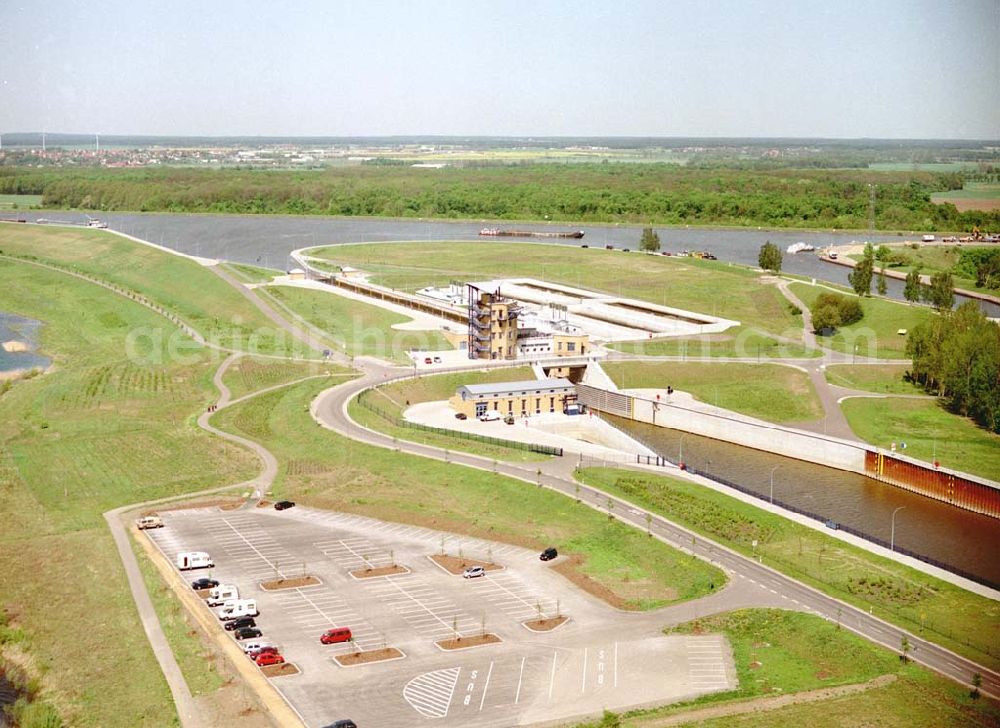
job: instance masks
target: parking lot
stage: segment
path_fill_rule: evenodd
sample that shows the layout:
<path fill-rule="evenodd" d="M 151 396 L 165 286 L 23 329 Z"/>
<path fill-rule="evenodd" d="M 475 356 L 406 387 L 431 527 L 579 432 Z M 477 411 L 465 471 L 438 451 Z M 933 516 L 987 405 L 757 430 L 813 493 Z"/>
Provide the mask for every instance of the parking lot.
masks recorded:
<path fill-rule="evenodd" d="M 663 636 L 655 615 L 620 612 L 576 588 L 532 552 L 509 545 L 349 515 L 298 507 L 280 512 L 269 509 L 222 510 L 211 508 L 163 512 L 164 528 L 144 532 L 172 562 L 180 551 L 209 551 L 217 566 L 184 574 L 187 582 L 204 575 L 239 586 L 241 596 L 257 599 L 263 636 L 302 671 L 298 674 L 271 680 L 310 728 L 349 716 L 361 726 L 441 725 L 446 726 L 506 726 L 531 724 L 678 700 L 735 686 L 735 674 L 727 645 L 721 636 Z M 442 552 L 501 564 L 503 568 L 473 580 L 450 574 L 429 558 Z M 406 657 L 387 662 L 341 667 L 332 656 L 385 646 L 397 647 Z M 501 643 L 448 652 L 434 643 L 459 636 L 472 638 L 485 631 L 498 635 Z M 275 591 L 262 590 L 260 582 L 305 574 L 319 578 L 318 585 Z M 320 645 L 319 634 L 332 627 L 350 627 L 356 644 Z M 551 632 L 532 632 L 521 623 L 558 613 L 570 620 Z M 350 572 L 393 566 L 404 566 L 409 572 L 368 578 L 353 577 Z"/>

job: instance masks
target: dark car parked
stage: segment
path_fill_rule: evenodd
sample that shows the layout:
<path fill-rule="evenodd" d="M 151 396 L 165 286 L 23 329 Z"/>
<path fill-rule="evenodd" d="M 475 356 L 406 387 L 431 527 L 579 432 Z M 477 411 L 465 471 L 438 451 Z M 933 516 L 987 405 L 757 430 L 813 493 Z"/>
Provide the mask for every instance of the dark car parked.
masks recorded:
<path fill-rule="evenodd" d="M 232 631 L 243 628 L 252 628 L 257 626 L 253 617 L 245 616 L 247 617 L 241 617 L 224 623 L 224 628 L 228 631 Z"/>
<path fill-rule="evenodd" d="M 347 719 L 342 719 L 323 727 L 326 728 L 357 728 L 356 724 L 353 720 Z"/>
<path fill-rule="evenodd" d="M 262 631 L 254 627 L 243 627 L 234 630 L 234 637 L 238 640 L 244 640 L 262 636 Z"/>
<path fill-rule="evenodd" d="M 219 586 L 220 581 L 209 578 L 200 578 L 191 582 L 192 589 L 197 590 L 210 589 Z"/>
<path fill-rule="evenodd" d="M 295 506 L 294 502 L 286 500 L 281 501 L 277 501 L 274 505 L 275 510 L 284 510 Z"/>
<path fill-rule="evenodd" d="M 558 555 L 557 549 L 553 547 L 549 547 L 544 550 L 540 555 L 540 560 L 544 561 L 548 561 L 556 558 Z"/>

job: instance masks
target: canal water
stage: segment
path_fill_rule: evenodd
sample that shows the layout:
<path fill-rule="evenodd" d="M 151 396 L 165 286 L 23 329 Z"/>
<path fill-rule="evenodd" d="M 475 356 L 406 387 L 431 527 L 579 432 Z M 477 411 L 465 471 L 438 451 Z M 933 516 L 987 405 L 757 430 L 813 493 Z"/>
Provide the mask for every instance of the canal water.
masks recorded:
<path fill-rule="evenodd" d="M 110 213 L 100 216 L 111 228 L 185 253 L 278 269 L 290 268 L 289 252 L 304 247 L 364 242 L 395 241 L 476 240 L 487 246 L 496 244 L 496 239 L 484 240 L 477 235 L 484 226 L 516 227 L 512 224 L 493 221 L 469 222 L 289 216 Z M 783 251 L 790 245 L 801 240 L 821 249 L 832 244 L 846 244 L 858 239 L 876 242 L 902 241 L 902 237 L 880 233 L 870 236 L 858 233 L 718 228 L 657 227 L 663 251 L 708 250 L 721 260 L 756 266 L 760 246 L 769 239 Z M 642 226 L 613 225 L 597 226 L 515 224 L 519 230 L 584 230 L 584 240 L 546 239 L 548 243 L 637 249 Z M 814 253 L 784 254 L 783 271 L 845 286 L 850 268 L 822 261 Z M 49 220 L 85 223 L 88 217 L 79 213 L 44 210 L 32 214 Z M 888 278 L 888 296 L 902 300 L 903 282 Z M 1000 317 L 1000 306 L 986 302 L 978 302 L 988 316 Z"/>
<path fill-rule="evenodd" d="M 967 572 L 1000 586 L 1000 520 L 960 509 L 863 476 L 670 429 L 610 416 L 609 420 L 644 443 L 660 455 L 676 462 L 682 449 L 683 461 L 695 471 L 707 473 L 735 482 L 766 499 L 770 498 L 770 476 L 774 468 L 774 499 L 827 518 L 888 542 L 891 536 L 892 513 L 896 508 L 905 507 L 895 515 L 895 544 Z"/>
<path fill-rule="evenodd" d="M 37 338 L 41 322 L 12 314 L 0 311 L 0 378 L 6 372 L 29 370 L 35 368 L 46 369 L 51 361 L 36 352 Z M 28 351 L 6 351 L 2 344 L 16 342 L 26 345 Z"/>

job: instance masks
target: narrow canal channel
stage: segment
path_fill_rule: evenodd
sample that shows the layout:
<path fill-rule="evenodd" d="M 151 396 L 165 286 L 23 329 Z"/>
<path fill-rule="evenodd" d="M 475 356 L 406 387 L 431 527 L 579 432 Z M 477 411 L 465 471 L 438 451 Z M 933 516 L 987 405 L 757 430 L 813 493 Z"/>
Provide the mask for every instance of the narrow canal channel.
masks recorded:
<path fill-rule="evenodd" d="M 893 510 L 904 506 L 896 515 L 895 544 L 975 575 L 996 585 L 1000 583 L 1000 520 L 967 511 L 863 476 L 670 429 L 606 415 L 616 426 L 635 436 L 656 452 L 676 462 L 682 445 L 684 462 L 692 468 L 735 482 L 767 499 L 770 495 L 770 477 L 774 468 L 774 499 L 811 512 L 889 542 Z"/>

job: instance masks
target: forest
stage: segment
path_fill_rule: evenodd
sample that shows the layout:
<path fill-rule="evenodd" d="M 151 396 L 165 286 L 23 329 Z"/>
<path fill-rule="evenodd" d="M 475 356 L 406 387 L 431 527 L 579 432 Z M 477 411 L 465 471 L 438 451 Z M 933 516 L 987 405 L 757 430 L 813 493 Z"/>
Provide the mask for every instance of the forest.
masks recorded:
<path fill-rule="evenodd" d="M 41 194 L 45 208 L 127 211 L 295 214 L 429 218 L 645 223 L 852 229 L 867 229 L 870 224 L 870 184 L 874 190 L 874 226 L 881 230 L 966 231 L 976 226 L 986 230 L 1000 230 L 1000 211 L 959 211 L 951 204 L 932 204 L 930 194 L 962 188 L 963 179 L 959 173 L 900 171 L 793 169 L 711 169 L 662 164 L 552 164 L 485 168 L 420 169 L 390 166 L 341 167 L 318 171 L 278 171 L 231 168 L 215 170 L 185 168 L 99 169 L 38 169 L 0 166 L 0 194 Z"/>

